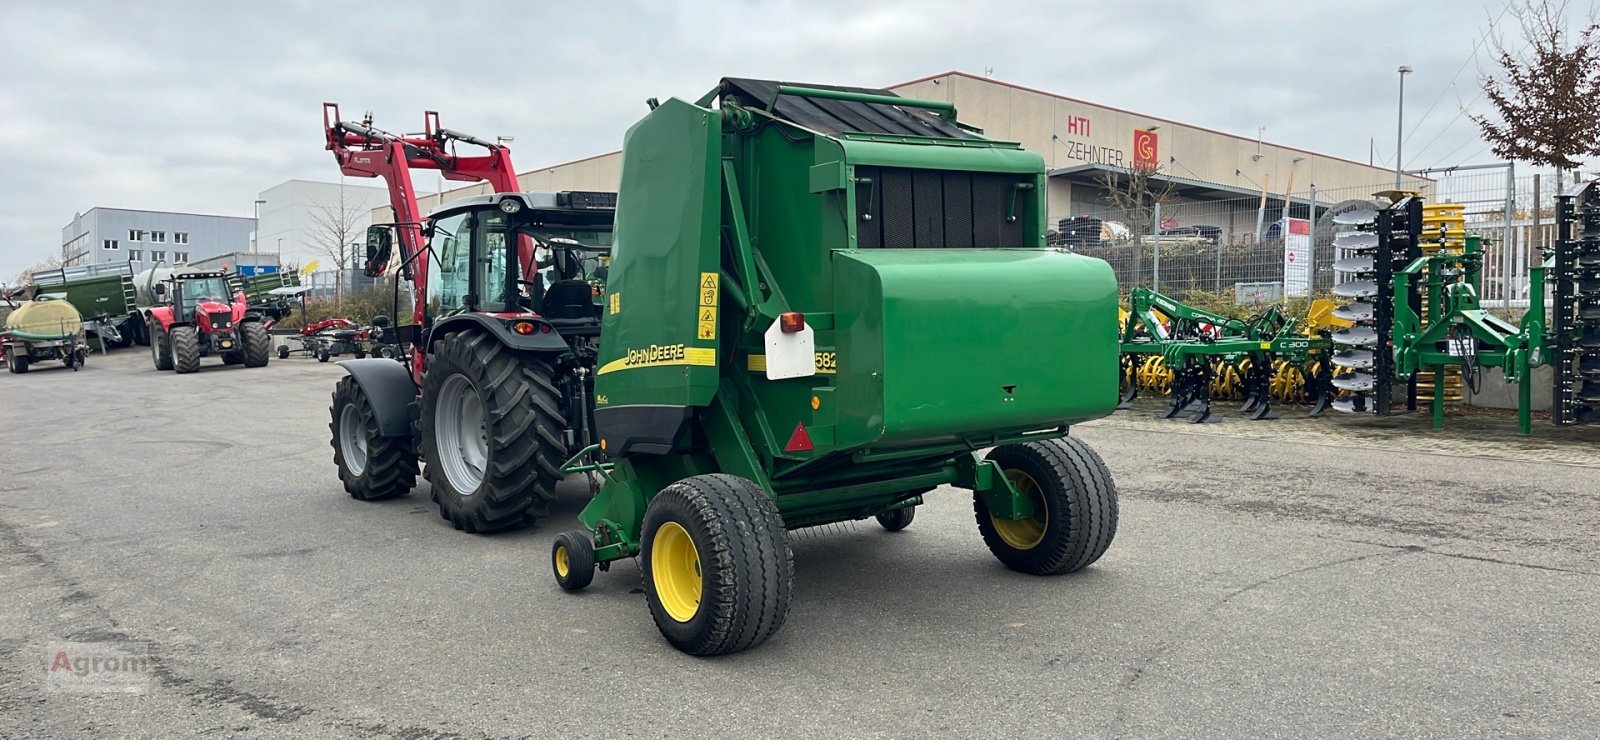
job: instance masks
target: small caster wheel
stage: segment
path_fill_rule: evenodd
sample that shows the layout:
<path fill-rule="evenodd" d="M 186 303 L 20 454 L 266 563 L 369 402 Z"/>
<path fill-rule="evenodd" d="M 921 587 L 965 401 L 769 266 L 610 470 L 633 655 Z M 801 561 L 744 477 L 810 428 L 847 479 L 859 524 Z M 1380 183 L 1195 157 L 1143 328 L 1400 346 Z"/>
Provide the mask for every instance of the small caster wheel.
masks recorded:
<path fill-rule="evenodd" d="M 358 359 L 362 359 L 366 357 L 366 353 L 361 347 L 357 347 L 353 349 L 353 353 L 354 357 Z"/>
<path fill-rule="evenodd" d="M 880 513 L 875 517 L 881 526 L 888 532 L 896 532 L 904 529 L 913 522 L 915 514 L 915 507 L 908 506 Z"/>
<path fill-rule="evenodd" d="M 331 354 L 327 348 L 319 348 L 316 353 L 316 358 L 318 362 L 325 363 L 329 361 Z"/>
<path fill-rule="evenodd" d="M 552 547 L 552 565 L 554 574 L 558 583 L 563 590 L 571 592 L 578 591 L 588 586 L 593 580 L 595 568 L 595 554 L 593 545 L 587 533 L 576 530 L 570 530 L 557 534 Z"/>
<path fill-rule="evenodd" d="M 280 359 L 286 359 L 289 357 L 290 353 L 288 346 L 284 345 L 280 345 L 277 349 L 277 357 Z"/>

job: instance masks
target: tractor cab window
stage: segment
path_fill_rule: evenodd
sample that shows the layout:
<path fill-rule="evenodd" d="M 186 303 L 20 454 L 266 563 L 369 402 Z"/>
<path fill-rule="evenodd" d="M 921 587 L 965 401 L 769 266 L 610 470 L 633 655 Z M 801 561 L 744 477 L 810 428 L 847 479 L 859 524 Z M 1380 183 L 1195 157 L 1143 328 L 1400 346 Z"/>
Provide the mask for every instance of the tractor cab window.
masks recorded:
<path fill-rule="evenodd" d="M 230 303 L 230 290 L 224 279 L 220 277 L 209 278 L 185 280 L 181 287 L 183 306 L 186 311 L 201 302 Z"/>
<path fill-rule="evenodd" d="M 470 243 L 470 234 L 466 227 L 467 212 L 446 217 L 434 222 L 430 245 L 436 264 L 436 269 L 429 271 L 429 294 L 438 301 L 437 309 L 443 314 L 461 309 L 463 297 L 470 292 L 469 283 L 472 269 Z"/>
<path fill-rule="evenodd" d="M 514 271 L 514 257 L 507 251 L 513 249 L 516 242 L 514 235 L 508 236 L 506 215 L 497 210 L 480 212 L 478 218 L 480 252 L 476 257 L 476 270 L 478 301 L 481 310 L 493 312 L 518 310 L 515 305 L 516 295 L 515 284 L 508 281 Z"/>
<path fill-rule="evenodd" d="M 546 286 L 563 279 L 604 279 L 609 263 L 607 252 L 612 243 L 611 230 L 543 224 L 524 226 L 520 231 L 535 238 L 535 257 L 541 277 Z"/>

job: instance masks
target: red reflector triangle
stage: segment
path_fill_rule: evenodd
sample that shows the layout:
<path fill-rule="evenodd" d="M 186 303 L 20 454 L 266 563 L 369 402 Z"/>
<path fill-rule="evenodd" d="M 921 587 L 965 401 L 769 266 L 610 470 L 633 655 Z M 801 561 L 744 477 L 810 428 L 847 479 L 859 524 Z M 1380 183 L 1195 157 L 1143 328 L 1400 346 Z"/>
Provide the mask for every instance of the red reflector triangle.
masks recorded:
<path fill-rule="evenodd" d="M 795 429 L 784 449 L 787 452 L 810 451 L 814 449 L 813 443 L 802 422 L 798 422 Z"/>

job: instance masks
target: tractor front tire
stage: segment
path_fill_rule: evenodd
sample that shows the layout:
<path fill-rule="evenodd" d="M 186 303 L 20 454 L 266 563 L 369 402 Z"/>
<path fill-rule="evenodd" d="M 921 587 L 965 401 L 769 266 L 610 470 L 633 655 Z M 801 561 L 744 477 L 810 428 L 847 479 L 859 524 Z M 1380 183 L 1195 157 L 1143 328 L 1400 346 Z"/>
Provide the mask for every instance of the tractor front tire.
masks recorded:
<path fill-rule="evenodd" d="M 265 327 L 259 323 L 251 321 L 243 324 L 239 330 L 242 346 L 240 354 L 244 365 L 251 368 L 267 366 L 270 358 L 272 341 Z"/>
<path fill-rule="evenodd" d="M 653 620 L 663 636 L 678 650 L 698 657 L 740 652 L 764 642 L 779 630 L 788 616 L 793 585 L 793 558 L 782 519 L 772 500 L 752 481 L 725 473 L 690 477 L 668 486 L 652 499 L 643 518 L 642 559 L 646 597 Z"/>
<path fill-rule="evenodd" d="M 169 338 L 172 367 L 179 374 L 193 373 L 198 371 L 200 367 L 200 346 L 196 329 L 191 326 L 176 326 L 169 333 Z"/>
<path fill-rule="evenodd" d="M 170 335 L 157 324 L 153 322 L 148 326 L 148 331 L 151 338 L 150 345 L 154 367 L 159 371 L 168 371 L 173 370 L 173 355 Z"/>
<path fill-rule="evenodd" d="M 340 478 L 348 494 L 358 500 L 373 501 L 393 498 L 407 494 L 414 486 L 419 471 L 417 454 L 412 436 L 382 437 L 370 401 L 355 378 L 347 375 L 339 380 L 332 397 L 330 431 L 335 463 Z"/>
<path fill-rule="evenodd" d="M 980 494 L 974 494 L 975 515 L 983 539 L 995 557 L 1012 570 L 1035 575 L 1056 575 L 1076 572 L 1101 558 L 1115 536 L 1118 517 L 1117 493 L 1111 475 L 1101 459 L 1083 440 L 1069 438 L 999 446 L 990 452 L 987 459 L 998 464 L 1007 478 L 1024 494 L 1033 498 L 1034 516 L 1013 521 L 992 515 Z"/>
<path fill-rule="evenodd" d="M 568 454 L 562 435 L 565 425 L 551 367 L 536 357 L 512 350 L 487 333 L 462 332 L 443 338 L 433 348 L 423 382 L 420 426 L 427 477 L 442 516 L 457 528 L 470 533 L 486 533 L 524 525 L 546 514 Z"/>

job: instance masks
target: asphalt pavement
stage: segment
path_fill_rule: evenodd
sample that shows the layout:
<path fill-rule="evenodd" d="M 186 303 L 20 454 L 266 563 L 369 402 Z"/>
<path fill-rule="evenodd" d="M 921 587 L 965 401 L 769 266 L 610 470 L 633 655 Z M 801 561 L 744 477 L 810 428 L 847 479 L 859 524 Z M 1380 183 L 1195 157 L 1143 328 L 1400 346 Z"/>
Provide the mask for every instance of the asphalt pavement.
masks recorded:
<path fill-rule="evenodd" d="M 463 535 L 439 517 L 424 484 L 400 500 L 365 504 L 343 494 L 330 459 L 327 405 L 339 368 L 296 357 L 255 370 L 209 362 L 191 377 L 153 371 L 145 352 L 96 353 L 82 372 L 51 369 L 0 379 L 0 737 L 1050 737 L 1595 736 L 1600 712 L 1600 430 L 1558 434 L 1545 426 L 1520 445 L 1472 427 L 1392 433 L 1335 420 L 1181 425 L 1140 410 L 1074 430 L 1098 449 L 1115 475 L 1122 497 L 1120 534 L 1102 561 L 1077 575 L 1042 579 L 1007 572 L 984 548 L 962 491 L 934 491 L 908 530 L 889 535 L 870 522 L 797 533 L 794 610 L 778 636 L 750 652 L 708 660 L 680 655 L 659 637 L 648 615 L 636 564 L 624 560 L 579 595 L 559 591 L 546 564 L 552 535 L 571 526 L 588 490 L 580 478 L 567 481 L 553 517 L 530 528 L 492 536 Z M 149 656 L 139 693 L 65 693 L 50 682 L 53 643 L 119 644 Z"/>

